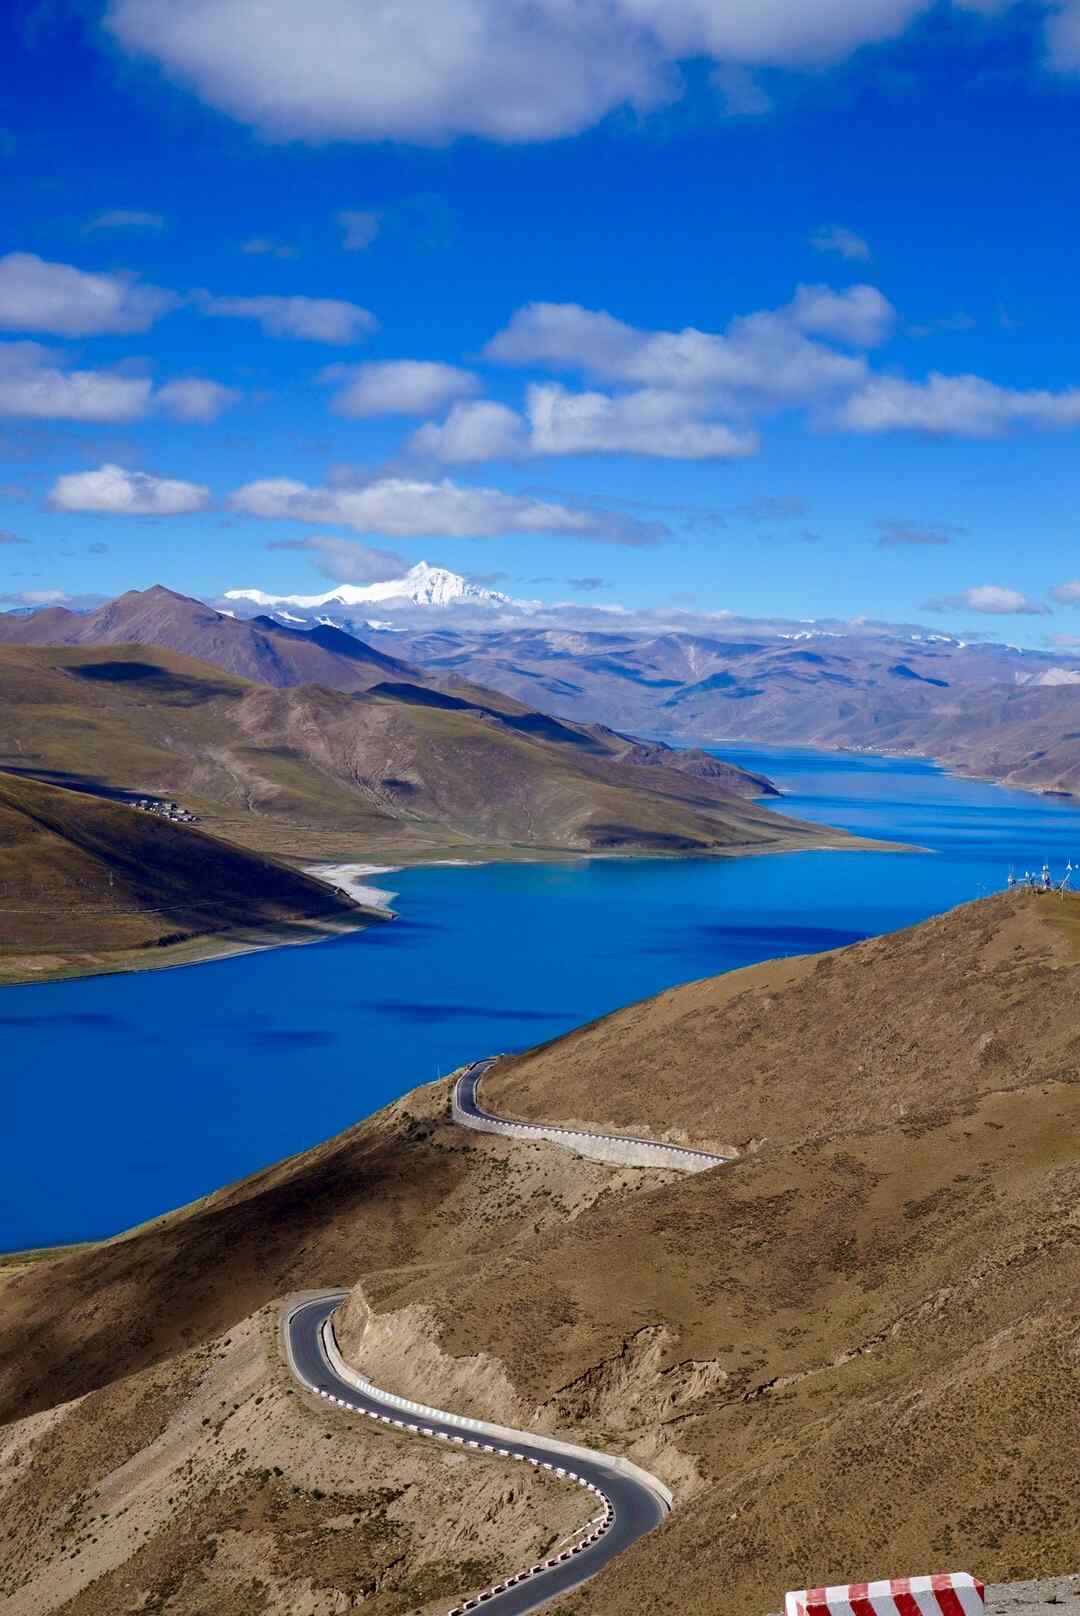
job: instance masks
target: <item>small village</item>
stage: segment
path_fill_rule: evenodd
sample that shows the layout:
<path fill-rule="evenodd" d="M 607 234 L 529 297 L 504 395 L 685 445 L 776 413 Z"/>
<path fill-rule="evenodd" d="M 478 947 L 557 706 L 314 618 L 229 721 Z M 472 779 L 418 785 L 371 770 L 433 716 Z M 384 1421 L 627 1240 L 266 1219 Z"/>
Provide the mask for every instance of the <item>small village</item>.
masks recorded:
<path fill-rule="evenodd" d="M 151 798 L 140 798 L 132 805 L 139 811 L 168 819 L 175 822 L 190 823 L 199 823 L 198 816 L 173 801 Z"/>

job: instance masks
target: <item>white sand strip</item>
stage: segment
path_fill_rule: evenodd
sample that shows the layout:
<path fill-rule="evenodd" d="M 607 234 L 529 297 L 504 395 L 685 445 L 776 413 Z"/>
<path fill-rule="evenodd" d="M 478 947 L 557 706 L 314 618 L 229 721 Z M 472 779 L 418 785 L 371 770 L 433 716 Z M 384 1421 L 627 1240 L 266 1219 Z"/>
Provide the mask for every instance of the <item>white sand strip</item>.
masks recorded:
<path fill-rule="evenodd" d="M 402 867 L 396 866 L 377 866 L 369 864 L 321 864 L 306 866 L 306 873 L 331 886 L 343 890 L 355 901 L 369 907 L 388 910 L 398 893 L 378 887 L 364 884 L 362 877 L 394 873 Z"/>

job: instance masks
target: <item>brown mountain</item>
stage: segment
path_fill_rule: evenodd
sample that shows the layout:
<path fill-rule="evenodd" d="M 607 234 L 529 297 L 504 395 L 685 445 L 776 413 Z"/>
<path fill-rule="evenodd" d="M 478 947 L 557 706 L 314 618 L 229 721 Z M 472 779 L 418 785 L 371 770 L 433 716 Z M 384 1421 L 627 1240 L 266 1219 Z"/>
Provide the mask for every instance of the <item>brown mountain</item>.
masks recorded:
<path fill-rule="evenodd" d="M 131 591 L 87 614 L 52 606 L 33 613 L 0 613 L 0 644 L 31 645 L 105 646 L 116 644 L 154 646 L 192 656 L 238 676 L 277 687 L 318 682 L 340 690 L 364 690 L 384 679 L 405 677 L 426 684 L 426 677 L 399 659 L 376 650 L 342 630 L 324 624 L 297 631 L 268 617 L 242 621 L 159 585 L 144 591 Z"/>
<path fill-rule="evenodd" d="M 382 681 L 369 691 L 345 693 L 316 685 L 275 688 L 247 681 L 177 654 L 139 646 L 97 648 L 0 648 L 0 766 L 73 788 L 174 798 L 199 815 L 207 830 L 247 846 L 295 857 L 418 857 L 449 849 L 602 852 L 729 852 L 850 843 L 847 837 L 780 817 L 749 799 L 769 785 L 703 755 L 696 760 L 596 728 L 568 725 L 503 698 L 436 691 L 405 680 Z"/>
<path fill-rule="evenodd" d="M 339 1325 L 351 1357 L 389 1389 L 563 1433 L 635 1457 L 666 1477 L 677 1495 L 672 1517 L 563 1608 L 612 1616 L 643 1609 L 730 1616 L 776 1609 L 786 1587 L 955 1568 L 998 1581 L 1070 1570 L 1080 1561 L 1080 1445 L 1075 1441 L 1080 1334 L 1080 1114 L 1075 1006 L 1080 976 L 1080 902 L 1023 894 L 986 900 L 905 932 L 813 959 L 779 961 L 662 994 L 500 1067 L 486 1083 L 488 1103 L 527 1115 L 736 1145 L 738 1161 L 692 1177 L 605 1167 L 556 1148 L 461 1132 L 448 1121 L 446 1084 L 429 1085 L 339 1138 L 108 1244 L 0 1271 L 0 1595 L 12 1616 L 92 1616 L 109 1609 L 329 1614 L 361 1603 L 379 1616 L 443 1610 L 484 1576 L 505 1575 L 554 1523 L 511 1464 L 501 1493 L 486 1467 L 309 1407 L 289 1389 L 273 1343 L 274 1300 L 299 1288 L 353 1281 L 357 1290 Z"/>
<path fill-rule="evenodd" d="M 469 678 L 578 721 L 601 722 L 685 742 L 716 744 L 736 740 L 888 751 L 933 756 L 960 770 L 1039 790 L 1080 790 L 1080 665 L 1074 659 L 996 645 L 963 643 L 944 635 L 806 631 L 798 640 L 767 633 L 727 637 L 674 633 L 651 636 L 544 629 L 487 631 L 449 630 L 374 635 L 375 644 L 394 648 L 435 675 Z"/>
<path fill-rule="evenodd" d="M 178 963 L 210 950 L 222 953 L 275 941 L 307 941 L 354 927 L 370 915 L 319 881 L 189 827 L 84 793 L 63 789 L 0 770 L 0 886 L 4 923 L 0 939 L 0 982 Z"/>

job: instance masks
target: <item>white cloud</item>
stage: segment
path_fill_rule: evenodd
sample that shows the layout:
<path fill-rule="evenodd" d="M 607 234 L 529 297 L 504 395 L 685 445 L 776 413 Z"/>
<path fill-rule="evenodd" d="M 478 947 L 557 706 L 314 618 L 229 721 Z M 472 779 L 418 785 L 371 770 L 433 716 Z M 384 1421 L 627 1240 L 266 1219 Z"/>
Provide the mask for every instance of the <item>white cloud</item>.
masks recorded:
<path fill-rule="evenodd" d="M 1050 610 L 1045 604 L 1035 601 L 1018 590 L 994 585 L 983 585 L 970 588 L 958 594 L 927 601 L 924 609 L 939 611 L 964 609 L 987 615 L 1048 615 Z"/>
<path fill-rule="evenodd" d="M 218 297 L 202 295 L 199 302 L 204 311 L 212 316 L 253 320 L 260 324 L 267 335 L 301 339 L 339 345 L 354 343 L 377 329 L 378 322 L 371 312 L 348 301 L 295 296 Z"/>
<path fill-rule="evenodd" d="M 1076 0 L 1054 0 L 1054 10 L 1046 25 L 1050 59 L 1053 66 L 1063 73 L 1074 73 L 1080 71 L 1080 3 Z"/>
<path fill-rule="evenodd" d="M 662 531 L 656 525 L 602 511 L 579 508 L 489 488 L 463 487 L 448 479 L 437 482 L 386 476 L 359 487 L 312 487 L 288 478 L 265 479 L 242 486 L 230 498 L 232 508 L 249 516 L 336 525 L 364 534 L 383 534 L 394 538 L 433 537 L 497 537 L 512 533 L 557 533 L 636 546 L 657 543 Z"/>
<path fill-rule="evenodd" d="M 140 332 L 149 328 L 160 315 L 180 302 L 174 293 L 139 283 L 133 275 L 114 273 L 89 273 L 68 265 L 49 262 L 31 253 L 13 252 L 0 259 L 0 328 L 19 331 L 38 331 L 69 337 Z"/>
<path fill-rule="evenodd" d="M 411 453 L 451 463 L 462 464 L 522 457 L 529 453 L 528 436 L 522 416 L 508 406 L 490 400 L 480 400 L 455 403 L 444 423 L 427 423 L 414 433 L 407 446 Z"/>
<path fill-rule="evenodd" d="M 0 417 L 93 422 L 121 422 L 142 419 L 158 406 L 179 420 L 209 422 L 240 398 L 237 392 L 217 382 L 199 377 L 170 381 L 155 392 L 150 378 L 120 370 L 66 369 L 64 357 L 35 342 L 0 343 Z"/>
<path fill-rule="evenodd" d="M 34 342 L 0 343 L 0 416 L 28 419 L 97 422 L 122 422 L 142 418 L 150 407 L 153 386 L 148 378 L 113 371 L 64 369 L 61 360 L 48 349 Z"/>
<path fill-rule="evenodd" d="M 895 324 L 895 309 L 874 286 L 860 284 L 838 293 L 823 285 L 800 285 L 789 309 L 777 311 L 781 317 L 787 313 L 795 326 L 806 333 L 839 341 L 854 347 L 876 347 L 887 341 Z"/>
<path fill-rule="evenodd" d="M 502 405 L 489 401 L 459 404 L 442 425 L 427 424 L 410 440 L 409 449 L 450 462 L 463 463 L 494 459 L 610 452 L 631 453 L 679 460 L 740 459 L 757 452 L 758 443 L 753 433 L 737 432 L 725 424 L 700 419 L 691 402 L 682 394 L 647 388 L 616 397 L 598 392 L 574 393 L 555 383 L 530 385 L 524 418 Z"/>
<path fill-rule="evenodd" d="M 836 423 L 862 434 L 909 430 L 949 436 L 993 438 L 1017 427 L 1066 427 L 1080 424 L 1080 387 L 1060 391 L 1007 389 L 976 375 L 947 376 L 933 371 L 924 383 L 893 376 L 871 377 L 836 410 Z"/>
<path fill-rule="evenodd" d="M 70 599 L 62 589 L 43 589 L 17 592 L 6 592 L 0 595 L 0 600 L 7 604 L 38 607 L 59 605 Z"/>
<path fill-rule="evenodd" d="M 320 379 L 328 382 L 345 384 L 332 400 L 336 413 L 353 418 L 368 418 L 386 415 L 420 415 L 439 410 L 455 400 L 476 392 L 479 386 L 477 378 L 466 370 L 443 363 L 414 360 L 398 360 L 367 363 L 354 367 L 335 365 L 324 370 Z"/>
<path fill-rule="evenodd" d="M 537 384 L 528 389 L 527 411 L 531 426 L 531 446 L 534 453 L 547 455 L 592 452 L 627 452 L 683 460 L 743 458 L 756 452 L 758 442 L 752 433 L 737 433 L 724 424 L 696 419 L 688 412 L 684 396 L 659 389 L 642 389 L 616 398 L 599 392 L 573 394 L 558 384 Z"/>
<path fill-rule="evenodd" d="M 272 238 L 256 237 L 247 240 L 241 244 L 241 252 L 249 256 L 267 256 L 285 261 L 296 260 L 299 256 L 299 249 L 290 244 L 276 241 Z"/>
<path fill-rule="evenodd" d="M 708 57 L 721 69 L 720 89 L 732 101 L 722 71 L 769 66 L 812 69 L 842 59 L 864 45 L 894 38 L 933 7 L 930 0 L 753 0 L 513 0 L 313 0 L 109 0 L 105 25 L 123 48 L 150 58 L 213 105 L 276 138 L 442 141 L 466 134 L 523 142 L 561 137 L 587 128 L 623 104 L 642 112 L 678 99 L 684 89 L 679 62 Z M 1051 49 L 1063 67 L 1080 63 L 1076 0 L 1058 0 L 1063 6 L 1051 24 Z M 745 89 L 735 99 L 734 111 L 748 110 Z M 957 0 L 963 5 L 987 9 L 987 0 Z"/>
<path fill-rule="evenodd" d="M 709 396 L 717 408 L 748 408 L 811 401 L 836 390 L 849 390 L 869 374 L 863 356 L 841 352 L 806 333 L 835 337 L 847 344 L 868 346 L 885 340 L 895 318 L 891 304 L 873 287 L 856 286 L 841 294 L 815 285 L 799 288 L 792 303 L 776 310 L 758 312 L 732 320 L 723 333 L 709 333 L 690 327 L 678 332 L 639 330 L 602 311 L 591 311 L 575 304 L 532 303 L 517 311 L 506 328 L 487 344 L 485 356 L 510 365 L 540 363 L 551 368 L 581 370 L 599 377 L 647 388 Z"/>
<path fill-rule="evenodd" d="M 184 481 L 160 478 L 108 463 L 93 471 L 61 475 L 49 493 L 49 505 L 55 510 L 116 515 L 165 516 L 188 514 L 206 509 L 210 503 L 210 490 L 204 486 Z"/>
<path fill-rule="evenodd" d="M 380 212 L 373 210 L 340 210 L 337 215 L 337 220 L 343 231 L 342 249 L 349 252 L 364 250 L 372 244 L 378 234 L 382 217 Z"/>
<path fill-rule="evenodd" d="M 159 232 L 164 230 L 166 222 L 164 217 L 161 213 L 126 209 L 115 209 L 100 214 L 87 225 L 87 231 L 103 229 L 140 229 Z"/>
<path fill-rule="evenodd" d="M 1069 580 L 1053 587 L 1050 591 L 1051 597 L 1058 603 L 1068 605 L 1080 605 L 1080 580 Z"/>
<path fill-rule="evenodd" d="M 918 522 L 900 519 L 879 519 L 876 524 L 879 535 L 876 543 L 882 548 L 924 547 L 945 546 L 964 533 L 964 529 L 953 524 L 937 522 Z"/>
<path fill-rule="evenodd" d="M 201 378 L 188 378 L 173 381 L 162 386 L 155 395 L 155 402 L 179 420 L 206 423 L 214 421 L 222 411 L 236 403 L 241 396 L 237 391 L 212 380 Z"/>
<path fill-rule="evenodd" d="M 402 577 L 410 564 L 396 552 L 366 546 L 355 540 L 334 536 L 314 535 L 301 540 L 275 540 L 266 547 L 271 550 L 297 550 L 311 553 L 320 572 L 337 583 L 367 584 Z"/>
<path fill-rule="evenodd" d="M 810 244 L 818 252 L 836 254 L 847 260 L 865 262 L 870 260 L 872 255 L 869 245 L 865 239 L 846 227 L 834 225 L 820 227 L 810 236 Z"/>

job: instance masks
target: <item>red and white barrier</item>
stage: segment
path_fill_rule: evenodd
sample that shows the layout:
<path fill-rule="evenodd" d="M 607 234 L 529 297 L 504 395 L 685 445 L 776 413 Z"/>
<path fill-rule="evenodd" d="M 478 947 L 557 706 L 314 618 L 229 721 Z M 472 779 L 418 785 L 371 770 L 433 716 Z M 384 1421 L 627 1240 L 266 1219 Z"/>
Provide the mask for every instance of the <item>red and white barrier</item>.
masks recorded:
<path fill-rule="evenodd" d="M 882 1580 L 872 1582 L 788 1592 L 785 1598 L 785 1616 L 985 1616 L 985 1585 L 967 1573 L 950 1573 L 930 1576 Z"/>

